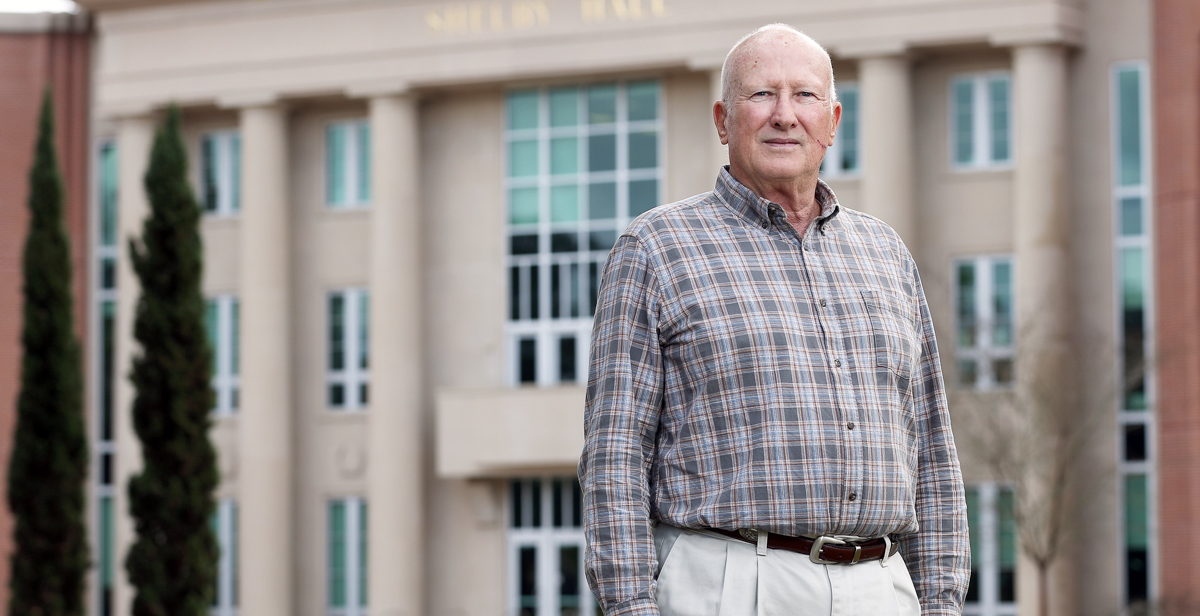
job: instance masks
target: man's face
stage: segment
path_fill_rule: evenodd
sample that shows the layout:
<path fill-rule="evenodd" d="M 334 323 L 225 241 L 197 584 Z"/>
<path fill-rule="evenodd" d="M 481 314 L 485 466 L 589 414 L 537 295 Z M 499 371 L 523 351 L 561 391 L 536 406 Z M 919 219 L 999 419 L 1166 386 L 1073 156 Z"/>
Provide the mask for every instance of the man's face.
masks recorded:
<path fill-rule="evenodd" d="M 714 118 L 723 144 L 728 144 L 731 169 L 740 180 L 750 185 L 773 184 L 793 182 L 802 177 L 817 175 L 826 149 L 832 142 L 841 114 L 841 104 L 830 104 L 830 70 L 823 51 L 789 33 L 768 33 L 748 42 L 740 51 L 732 66 L 735 76 L 728 109 L 719 102 L 714 108 Z"/>

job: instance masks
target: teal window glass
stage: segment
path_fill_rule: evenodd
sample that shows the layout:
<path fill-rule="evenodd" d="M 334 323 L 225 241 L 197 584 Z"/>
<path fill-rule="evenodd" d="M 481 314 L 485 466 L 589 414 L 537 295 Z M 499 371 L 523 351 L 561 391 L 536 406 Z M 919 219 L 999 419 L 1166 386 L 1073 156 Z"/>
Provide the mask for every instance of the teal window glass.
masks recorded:
<path fill-rule="evenodd" d="M 992 279 L 993 285 L 993 326 L 992 343 L 996 346 L 1009 346 L 1013 344 L 1013 305 L 1012 266 L 1011 262 L 1005 261 L 994 262 Z"/>
<path fill-rule="evenodd" d="M 230 194 L 231 200 L 231 210 L 238 213 L 241 209 L 241 145 L 240 134 L 232 134 L 230 141 L 230 164 L 231 190 Z"/>
<path fill-rule="evenodd" d="M 514 141 L 510 143 L 509 159 L 510 165 L 510 177 L 525 177 L 536 176 L 538 172 L 538 142 L 534 139 L 524 141 Z"/>
<path fill-rule="evenodd" d="M 234 376 L 240 374 L 240 301 L 235 298 L 232 302 L 231 309 L 231 372 Z"/>
<path fill-rule="evenodd" d="M 1143 234 L 1143 203 L 1140 197 L 1121 198 L 1119 207 L 1120 225 L 1120 234 L 1123 236 L 1138 236 Z"/>
<path fill-rule="evenodd" d="M 952 88 L 953 95 L 954 157 L 955 162 L 959 164 L 970 164 L 974 159 L 974 86 L 972 80 L 962 79 L 953 81 Z"/>
<path fill-rule="evenodd" d="M 958 346 L 963 347 L 974 347 L 976 343 L 975 270 L 973 263 L 960 263 L 957 267 L 957 291 L 956 298 L 958 321 Z"/>
<path fill-rule="evenodd" d="M 656 119 L 658 115 L 659 93 L 659 84 L 655 82 L 641 82 L 628 84 L 628 118 L 630 122 Z"/>
<path fill-rule="evenodd" d="M 1149 541 L 1148 482 L 1145 474 L 1131 474 L 1124 477 L 1124 507 L 1126 584 L 1127 602 L 1131 603 L 1147 599 L 1149 587 L 1149 562 L 1148 553 Z"/>
<path fill-rule="evenodd" d="M 602 182 L 589 185 L 589 219 L 594 220 L 599 220 L 615 218 L 616 214 L 616 184 L 612 182 Z"/>
<path fill-rule="evenodd" d="M 329 575 L 328 590 L 329 606 L 334 607 L 347 607 L 347 578 L 346 507 L 344 501 L 334 501 L 329 504 L 328 517 L 329 515 L 328 571 Z"/>
<path fill-rule="evenodd" d="M 649 180 L 629 181 L 629 213 L 630 217 L 635 217 L 657 206 L 658 204 L 658 180 Z"/>
<path fill-rule="evenodd" d="M 656 132 L 645 132 L 641 133 L 631 133 L 628 137 L 628 145 L 629 167 L 633 169 L 655 168 L 658 164 L 658 140 Z"/>
<path fill-rule="evenodd" d="M 359 535 L 358 539 L 359 553 L 359 590 L 358 597 L 360 606 L 365 607 L 369 604 L 368 599 L 368 581 L 369 577 L 368 558 L 369 537 L 368 528 L 368 504 L 363 500 L 359 507 Z"/>
<path fill-rule="evenodd" d="M 616 135 L 611 134 L 592 135 L 588 139 L 588 170 L 594 172 L 616 170 Z"/>
<path fill-rule="evenodd" d="M 330 294 L 328 301 L 329 315 L 329 347 L 328 364 L 330 370 L 342 370 L 345 366 L 345 297 L 339 293 Z"/>
<path fill-rule="evenodd" d="M 508 127 L 514 130 L 530 129 L 538 127 L 538 92 L 534 90 L 524 90 L 509 93 L 507 102 L 508 114 Z"/>
<path fill-rule="evenodd" d="M 102 496 L 99 500 L 99 514 L 100 518 L 99 539 L 99 563 L 98 563 L 100 583 L 106 594 L 110 592 L 113 586 L 114 574 L 114 524 L 112 500 L 112 496 Z"/>
<path fill-rule="evenodd" d="M 346 126 L 341 124 L 332 124 L 327 127 L 326 142 L 326 179 L 327 201 L 330 205 L 345 205 L 347 201 L 346 189 L 347 177 L 346 158 L 347 160 Z"/>
<path fill-rule="evenodd" d="M 574 137 L 563 137 L 550 139 L 551 174 L 572 174 L 579 172 L 579 140 Z"/>
<path fill-rule="evenodd" d="M 212 365 L 211 369 L 214 374 L 218 372 L 219 368 L 218 361 L 219 351 L 219 310 L 218 303 L 214 300 L 206 300 L 205 305 L 205 317 L 206 331 L 212 358 Z"/>
<path fill-rule="evenodd" d="M 841 149 L 841 168 L 845 171 L 854 171 L 859 169 L 859 111 L 858 90 L 854 88 L 848 88 L 839 94 L 843 109 L 841 121 L 837 136 L 840 141 Z"/>
<path fill-rule="evenodd" d="M 1118 134 L 1119 184 L 1123 186 L 1139 185 L 1143 183 L 1142 172 L 1143 163 L 1142 136 L 1141 70 L 1136 68 L 1120 69 L 1117 74 L 1118 118 Z"/>
<path fill-rule="evenodd" d="M 555 186 L 551 187 L 551 223 L 575 222 L 579 220 L 579 190 L 577 185 L 573 184 Z"/>
<path fill-rule="evenodd" d="M 1010 112 L 1009 78 L 1005 77 L 994 77 L 988 81 L 988 88 L 990 103 L 990 134 L 991 158 L 993 162 L 1001 162 L 1010 160 Z"/>
<path fill-rule="evenodd" d="M 357 203 L 364 203 L 370 201 L 371 185 L 370 127 L 366 122 L 356 125 L 357 137 L 357 154 L 356 158 L 357 166 Z"/>
<path fill-rule="evenodd" d="M 538 222 L 539 218 L 538 189 L 535 187 L 511 188 L 509 192 L 510 210 L 510 224 L 534 224 Z"/>
<path fill-rule="evenodd" d="M 550 109 L 550 126 L 555 127 L 565 127 L 574 126 L 579 123 L 579 91 L 575 88 L 562 88 L 560 89 L 551 89 L 548 94 Z"/>
<path fill-rule="evenodd" d="M 368 292 L 363 292 L 359 299 L 358 306 L 359 310 L 358 327 L 358 335 L 359 339 L 358 350 L 358 359 L 359 367 L 363 369 L 369 368 L 369 344 L 370 338 L 369 334 L 370 316 L 369 306 L 370 304 Z"/>
<path fill-rule="evenodd" d="M 616 109 L 617 89 L 615 85 L 598 85 L 589 87 L 587 91 L 588 123 L 593 124 L 604 124 L 616 122 Z"/>
<path fill-rule="evenodd" d="M 100 242 L 101 246 L 115 246 L 117 237 L 118 183 L 117 146 L 112 143 L 106 143 L 101 147 L 99 170 Z"/>
<path fill-rule="evenodd" d="M 219 206 L 218 179 L 218 163 L 219 159 L 217 139 L 214 134 L 203 135 L 201 142 L 201 199 L 204 211 L 209 212 L 216 212 Z"/>

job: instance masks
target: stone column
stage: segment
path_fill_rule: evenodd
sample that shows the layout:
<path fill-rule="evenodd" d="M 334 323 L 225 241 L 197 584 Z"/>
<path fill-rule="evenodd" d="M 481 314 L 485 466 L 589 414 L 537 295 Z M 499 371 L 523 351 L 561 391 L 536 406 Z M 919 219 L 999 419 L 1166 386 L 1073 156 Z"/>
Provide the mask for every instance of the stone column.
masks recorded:
<path fill-rule="evenodd" d="M 861 115 L 861 149 L 862 155 L 861 190 L 863 211 L 880 218 L 894 229 L 912 251 L 918 246 L 916 214 L 914 200 L 914 156 L 912 98 L 909 60 L 902 55 L 864 57 L 859 64 L 859 96 Z"/>
<path fill-rule="evenodd" d="M 712 176 L 714 182 L 719 169 L 729 163 L 727 146 L 722 144 L 716 130 L 715 124 L 710 122 L 708 126 L 708 131 L 711 136 Z M 712 104 L 722 99 L 721 69 L 719 66 L 709 71 L 710 93 L 709 111 L 711 117 Z"/>
<path fill-rule="evenodd" d="M 418 101 L 410 94 L 374 96 L 370 101 L 372 201 L 371 206 L 370 318 L 371 394 L 368 412 L 368 480 L 370 609 L 373 616 L 420 616 L 423 612 L 424 529 L 423 504 L 424 450 L 425 435 L 422 356 L 421 215 L 419 198 Z"/>
<path fill-rule="evenodd" d="M 129 583 L 124 566 L 124 559 L 135 538 L 135 529 L 129 510 L 127 486 L 131 477 L 142 469 L 141 447 L 132 422 L 131 409 L 135 391 L 128 378 L 133 357 L 139 348 L 133 336 L 133 324 L 136 307 L 140 294 L 140 284 L 133 270 L 127 240 L 141 237 L 143 224 L 149 213 L 149 205 L 143 182 L 154 137 L 155 120 L 148 116 L 121 119 L 117 138 L 118 168 L 118 290 L 114 367 L 116 377 L 114 421 L 115 471 L 113 489 L 114 540 L 114 587 L 113 608 L 115 614 L 123 616 L 131 613 L 134 590 Z"/>
<path fill-rule="evenodd" d="M 240 606 L 242 614 L 258 616 L 292 616 L 292 574 L 293 444 L 290 322 L 291 304 L 288 192 L 288 119 L 286 109 L 273 104 L 242 108 L 240 122 L 243 154 L 241 244 L 241 324 L 242 382 L 239 424 L 239 548 Z"/>
<path fill-rule="evenodd" d="M 1018 362 L 1018 381 L 1024 388 L 1032 387 L 1035 376 L 1041 374 L 1059 383 L 1068 360 L 1067 338 L 1070 326 L 1069 215 L 1066 186 L 1067 71 L 1066 50 L 1058 45 L 1031 45 L 1014 48 L 1013 90 L 1015 133 L 1014 199 L 1016 270 L 1016 304 L 1021 352 Z"/>

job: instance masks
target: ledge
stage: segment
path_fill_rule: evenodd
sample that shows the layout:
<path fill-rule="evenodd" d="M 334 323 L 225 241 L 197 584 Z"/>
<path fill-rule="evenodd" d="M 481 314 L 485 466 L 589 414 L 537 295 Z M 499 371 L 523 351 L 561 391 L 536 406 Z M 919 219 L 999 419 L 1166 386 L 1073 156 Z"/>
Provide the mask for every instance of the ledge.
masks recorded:
<path fill-rule="evenodd" d="M 436 396 L 436 473 L 440 478 L 479 478 L 509 476 L 555 471 L 575 471 L 583 445 L 583 415 L 585 392 L 584 387 L 528 388 L 501 389 L 439 392 Z"/>

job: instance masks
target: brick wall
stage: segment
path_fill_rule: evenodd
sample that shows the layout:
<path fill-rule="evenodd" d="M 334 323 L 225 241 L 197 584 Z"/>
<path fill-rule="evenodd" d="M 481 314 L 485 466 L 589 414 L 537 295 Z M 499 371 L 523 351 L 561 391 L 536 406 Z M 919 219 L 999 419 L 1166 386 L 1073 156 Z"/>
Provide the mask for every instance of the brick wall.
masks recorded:
<path fill-rule="evenodd" d="M 62 27 L 53 25 L 38 32 L 0 32 L 0 225 L 0 472 L 0 495 L 7 491 L 4 479 L 12 447 L 21 358 L 20 352 L 22 255 L 28 218 L 27 204 L 28 184 L 43 88 L 49 85 L 54 90 L 57 149 L 66 192 L 66 226 L 72 241 L 76 327 L 81 343 L 86 345 L 87 285 L 87 211 L 88 195 L 89 39 L 86 33 L 54 32 Z M 8 583 L 12 545 L 12 521 L 5 495 L 0 504 L 0 606 L 8 605 Z M 0 15 L 0 26 L 11 18 L 22 23 L 31 22 L 26 16 Z"/>
<path fill-rule="evenodd" d="M 1155 159 L 1155 219 L 1157 322 L 1159 485 L 1158 569 L 1163 602 L 1200 605 L 1200 4 L 1194 0 L 1155 0 L 1153 87 Z"/>

